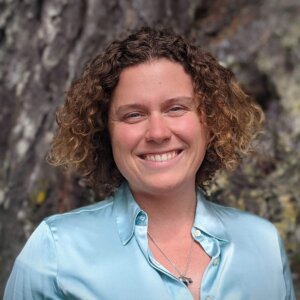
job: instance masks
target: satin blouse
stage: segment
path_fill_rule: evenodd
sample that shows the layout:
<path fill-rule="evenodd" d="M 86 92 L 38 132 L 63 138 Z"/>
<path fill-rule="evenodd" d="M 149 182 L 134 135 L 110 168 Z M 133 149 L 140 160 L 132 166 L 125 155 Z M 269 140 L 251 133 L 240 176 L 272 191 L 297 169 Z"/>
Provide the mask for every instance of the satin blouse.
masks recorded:
<path fill-rule="evenodd" d="M 127 184 L 124 183 L 113 196 L 103 201 L 66 213 L 52 216 L 45 219 L 36 229 L 17 258 L 5 289 L 4 300 L 76 299 L 89 300 L 193 300 L 192 295 L 183 283 L 155 260 L 148 246 L 147 229 L 148 218 L 146 213 L 140 208 L 134 199 Z M 200 190 L 197 190 L 197 205 L 194 223 L 191 233 L 195 241 L 200 244 L 212 259 L 204 274 L 200 288 L 201 300 L 296 300 L 287 257 L 281 240 L 274 226 L 269 222 L 255 215 L 219 205 L 205 200 Z M 174 234 L 170 227 L 170 235 Z"/>

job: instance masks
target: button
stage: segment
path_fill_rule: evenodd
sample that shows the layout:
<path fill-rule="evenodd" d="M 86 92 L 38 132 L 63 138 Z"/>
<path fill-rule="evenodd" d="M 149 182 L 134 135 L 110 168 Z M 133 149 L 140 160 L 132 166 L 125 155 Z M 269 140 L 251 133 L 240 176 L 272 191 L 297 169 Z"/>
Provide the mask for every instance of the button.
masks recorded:
<path fill-rule="evenodd" d="M 146 214 L 145 214 L 141 212 L 137 217 L 136 221 L 136 225 L 146 225 L 146 222 L 147 218 Z"/>
<path fill-rule="evenodd" d="M 194 233 L 194 234 L 195 237 L 199 237 L 201 235 L 201 231 L 197 229 L 196 229 Z"/>
<path fill-rule="evenodd" d="M 213 261 L 213 266 L 217 266 L 219 263 L 219 258 L 215 258 Z"/>
<path fill-rule="evenodd" d="M 142 213 L 139 217 L 139 220 L 143 222 L 144 221 L 146 220 L 146 216 L 143 214 Z"/>
<path fill-rule="evenodd" d="M 209 296 L 208 296 L 204 299 L 207 300 L 213 300 L 213 298 Z"/>

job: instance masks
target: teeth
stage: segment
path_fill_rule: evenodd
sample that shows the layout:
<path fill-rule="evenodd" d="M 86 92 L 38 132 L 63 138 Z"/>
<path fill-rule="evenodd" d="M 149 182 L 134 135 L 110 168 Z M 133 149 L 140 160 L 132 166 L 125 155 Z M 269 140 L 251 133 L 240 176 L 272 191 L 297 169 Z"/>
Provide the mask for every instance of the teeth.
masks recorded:
<path fill-rule="evenodd" d="M 163 162 L 169 160 L 173 158 L 177 155 L 177 152 L 175 151 L 171 151 L 173 152 L 170 152 L 162 154 L 157 154 L 145 155 L 144 158 L 146 160 L 159 162 Z"/>

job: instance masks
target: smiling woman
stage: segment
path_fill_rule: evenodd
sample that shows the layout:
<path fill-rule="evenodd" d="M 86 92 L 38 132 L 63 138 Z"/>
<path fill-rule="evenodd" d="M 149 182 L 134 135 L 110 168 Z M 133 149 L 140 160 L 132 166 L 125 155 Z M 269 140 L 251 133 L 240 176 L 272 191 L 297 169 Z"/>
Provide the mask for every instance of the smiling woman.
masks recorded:
<path fill-rule="evenodd" d="M 233 169 L 250 147 L 251 140 L 258 134 L 263 120 L 263 113 L 239 87 L 231 71 L 219 65 L 216 59 L 174 32 L 143 28 L 121 41 L 115 41 L 88 65 L 80 79 L 71 86 L 64 105 L 58 113 L 58 128 L 49 158 L 53 164 L 77 169 L 105 200 L 67 213 L 48 217 L 37 228 L 18 257 L 6 287 L 4 299 L 129 299 L 133 300 L 176 299 L 264 300 L 295 299 L 287 257 L 282 243 L 274 226 L 269 222 L 251 214 L 208 202 L 203 195 L 203 190 L 218 169 Z"/>

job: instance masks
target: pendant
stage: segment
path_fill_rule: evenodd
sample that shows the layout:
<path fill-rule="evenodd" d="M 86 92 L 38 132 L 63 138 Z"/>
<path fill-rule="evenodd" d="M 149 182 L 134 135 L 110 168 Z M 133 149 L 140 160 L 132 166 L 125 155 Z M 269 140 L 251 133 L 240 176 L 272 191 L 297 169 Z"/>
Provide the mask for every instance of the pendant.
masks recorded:
<path fill-rule="evenodd" d="M 179 277 L 179 280 L 182 282 L 188 287 L 189 284 L 193 282 L 191 278 L 187 277 L 186 277 L 182 275 L 182 276 Z"/>

